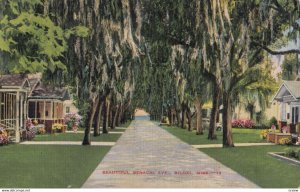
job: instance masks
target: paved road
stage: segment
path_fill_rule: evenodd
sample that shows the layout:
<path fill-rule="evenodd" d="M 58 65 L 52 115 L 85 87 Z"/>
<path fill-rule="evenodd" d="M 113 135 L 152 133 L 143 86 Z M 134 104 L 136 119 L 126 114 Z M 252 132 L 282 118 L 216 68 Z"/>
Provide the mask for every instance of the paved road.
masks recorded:
<path fill-rule="evenodd" d="M 82 187 L 85 188 L 176 188 L 253 188 L 257 186 L 234 171 L 216 161 L 205 154 L 178 139 L 166 131 L 151 122 L 147 120 L 135 120 L 112 148 L 85 183 Z"/>

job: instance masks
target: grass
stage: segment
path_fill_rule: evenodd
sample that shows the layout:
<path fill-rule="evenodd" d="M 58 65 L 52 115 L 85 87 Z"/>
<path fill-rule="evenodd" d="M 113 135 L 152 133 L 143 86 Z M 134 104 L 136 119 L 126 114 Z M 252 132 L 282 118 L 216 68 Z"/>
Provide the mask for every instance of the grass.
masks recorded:
<path fill-rule="evenodd" d="M 119 125 L 118 127 L 121 127 L 126 128 L 130 126 L 128 125 L 130 125 L 132 121 L 130 120 L 129 120 L 124 123 Z"/>
<path fill-rule="evenodd" d="M 109 132 L 124 132 L 126 130 L 124 129 L 119 129 L 117 128 L 113 129 L 109 128 L 108 131 Z"/>
<path fill-rule="evenodd" d="M 27 145 L 19 145 L 9 144 L 11 145 L 1 147 L 0 166 L 1 173 L 0 176 L 0 183 L 1 188 L 66 188 L 68 187 L 77 188 L 81 187 L 109 150 L 111 147 L 97 146 L 61 146 Z"/>
<path fill-rule="evenodd" d="M 117 129 L 120 128 L 126 128 L 130 125 L 131 121 L 128 121 L 123 124 L 120 124 L 119 126 L 114 129 L 108 128 L 108 131 L 119 132 L 123 132 L 126 130 L 122 129 Z M 82 127 L 80 127 L 79 126 L 78 131 L 83 131 L 86 129 Z M 93 132 L 92 130 L 91 132 Z"/>
<path fill-rule="evenodd" d="M 267 154 L 269 152 L 282 152 L 287 146 L 255 146 L 250 147 L 245 147 L 223 148 L 219 148 L 199 149 L 218 161 L 234 170 L 243 176 L 247 178 L 255 183 L 261 187 L 268 188 L 298 188 L 300 185 L 300 180 L 298 174 L 300 170 L 300 167 L 288 163 L 274 158 Z"/>
<path fill-rule="evenodd" d="M 50 134 L 40 135 L 36 135 L 33 141 L 82 141 L 84 137 L 84 134 L 82 133 L 57 133 L 55 134 Z M 115 142 L 120 138 L 121 134 L 101 134 L 100 136 L 94 137 L 91 133 L 91 141 L 106 142 Z"/>
<path fill-rule="evenodd" d="M 185 142 L 192 145 L 207 144 L 221 144 L 222 142 L 222 132 L 216 130 L 217 140 L 207 140 L 208 130 L 205 130 L 204 135 L 196 135 L 196 134 L 195 130 L 190 132 L 185 129 L 173 126 L 162 126 L 163 129 L 167 130 L 167 131 L 180 139 Z M 235 143 L 260 143 L 265 142 L 267 141 L 260 139 L 260 134 L 261 130 L 257 129 L 234 128 L 233 128 L 233 138 Z"/>

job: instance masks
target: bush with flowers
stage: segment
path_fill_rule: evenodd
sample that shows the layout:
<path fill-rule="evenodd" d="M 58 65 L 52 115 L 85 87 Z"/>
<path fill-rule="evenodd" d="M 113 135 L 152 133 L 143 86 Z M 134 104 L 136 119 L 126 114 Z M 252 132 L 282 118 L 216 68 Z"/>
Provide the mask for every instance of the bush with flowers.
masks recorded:
<path fill-rule="evenodd" d="M 246 120 L 236 119 L 238 120 L 233 120 L 232 123 L 232 127 L 247 128 L 251 128 L 255 125 L 254 124 L 251 120 Z"/>
<path fill-rule="evenodd" d="M 300 145 L 300 137 L 298 137 L 296 143 L 296 145 Z"/>
<path fill-rule="evenodd" d="M 5 129 L 1 127 L 0 128 L 0 145 L 3 145 L 8 144 L 8 135 Z"/>
<path fill-rule="evenodd" d="M 36 131 L 34 130 L 32 126 L 33 126 L 32 121 L 29 117 L 26 121 L 26 138 L 27 140 L 31 140 L 35 137 Z"/>
<path fill-rule="evenodd" d="M 260 136 L 262 139 L 266 139 L 269 132 L 270 133 L 278 133 L 281 131 L 273 129 L 271 128 L 272 129 L 267 129 L 263 130 L 260 132 Z"/>
<path fill-rule="evenodd" d="M 79 124 L 82 118 L 81 117 L 81 116 L 76 113 L 67 113 L 64 117 L 64 121 L 67 125 L 68 130 L 72 130 L 71 129 L 75 132 L 77 131 L 78 127 Z"/>
<path fill-rule="evenodd" d="M 262 139 L 266 139 L 267 137 L 267 133 L 268 135 L 269 131 L 267 128 L 266 130 L 262 130 L 260 133 L 260 136 Z"/>
<path fill-rule="evenodd" d="M 52 130 L 56 132 L 61 132 L 63 128 L 64 125 L 59 123 L 54 123 L 52 126 Z"/>
<path fill-rule="evenodd" d="M 38 121 L 39 120 L 35 119 L 32 121 L 33 125 L 36 125 L 34 126 L 38 125 Z"/>
<path fill-rule="evenodd" d="M 41 127 L 42 128 L 38 128 L 37 133 L 37 134 L 41 134 L 40 135 L 47 133 L 46 132 L 45 128 Z"/>
<path fill-rule="evenodd" d="M 291 139 L 287 138 L 283 138 L 279 139 L 279 144 L 282 145 L 291 145 L 292 143 Z"/>

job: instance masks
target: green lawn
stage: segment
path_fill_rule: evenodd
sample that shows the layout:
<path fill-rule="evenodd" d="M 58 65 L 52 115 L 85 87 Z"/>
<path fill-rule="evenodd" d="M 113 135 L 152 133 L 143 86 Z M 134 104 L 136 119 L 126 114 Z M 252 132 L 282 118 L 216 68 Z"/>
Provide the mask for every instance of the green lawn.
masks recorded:
<path fill-rule="evenodd" d="M 37 135 L 36 136 L 33 141 L 82 141 L 84 136 L 84 134 L 82 133 L 57 133 L 53 134 Z M 101 134 L 100 136 L 94 137 L 91 133 L 91 141 L 111 142 L 115 142 L 120 138 L 121 134 Z"/>
<path fill-rule="evenodd" d="M 162 126 L 162 128 L 166 130 L 183 141 L 187 143 L 192 145 L 207 144 L 221 144 L 222 142 L 222 132 L 218 131 L 216 131 L 217 136 L 217 140 L 213 140 L 213 141 L 207 139 L 208 131 L 209 130 L 204 130 L 204 135 L 196 135 L 196 134 L 195 130 L 190 132 L 185 129 L 182 129 L 178 127 L 172 126 Z M 235 143 L 260 143 L 265 142 L 267 141 L 260 139 L 260 134 L 261 130 L 257 129 L 256 129 L 255 129 L 233 128 L 233 138 Z"/>
<path fill-rule="evenodd" d="M 128 121 L 124 123 L 119 125 L 118 127 L 121 127 L 126 128 L 130 125 L 132 121 Z"/>
<path fill-rule="evenodd" d="M 240 174 L 252 181 L 261 187 L 268 188 L 298 188 L 300 185 L 300 181 L 299 177 L 300 167 L 279 160 L 274 158 L 267 154 L 269 152 L 281 152 L 287 146 L 254 146 L 250 147 L 245 147 L 223 148 L 219 148 L 199 149 L 218 161 L 236 171 Z"/>
<path fill-rule="evenodd" d="M 0 188 L 7 188 L 65 188 L 69 187 L 76 188 L 80 188 L 110 149 L 110 147 L 98 146 L 57 146 L 49 145 L 51 146 L 39 145 L 17 145 L 11 144 L 7 146 L 0 147 L 1 156 L 0 157 Z"/>
<path fill-rule="evenodd" d="M 123 132 L 127 129 L 118 129 L 120 128 L 110 129 L 109 127 L 108 132 Z"/>

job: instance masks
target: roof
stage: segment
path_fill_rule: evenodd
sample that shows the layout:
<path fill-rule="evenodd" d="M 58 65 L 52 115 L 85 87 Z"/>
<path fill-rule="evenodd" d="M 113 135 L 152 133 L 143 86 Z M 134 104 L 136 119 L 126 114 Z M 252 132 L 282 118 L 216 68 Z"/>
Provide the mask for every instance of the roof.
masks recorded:
<path fill-rule="evenodd" d="M 28 83 L 27 77 L 26 75 L 20 74 L 12 74 L 8 75 L 1 75 L 0 78 L 0 86 L 13 87 L 22 87 Z M 26 85 L 29 86 L 28 84 Z"/>
<path fill-rule="evenodd" d="M 41 74 L 11 74 L 9 75 L 4 75 L 0 76 L 0 88 L 7 88 L 7 87 L 16 89 L 17 88 L 25 88 L 28 90 L 29 96 L 28 98 L 35 99 L 56 99 L 63 100 L 70 99 L 70 95 L 67 88 L 60 88 L 48 85 L 44 85 L 41 81 Z"/>
<path fill-rule="evenodd" d="M 55 99 L 64 100 L 69 98 L 69 94 L 67 89 L 65 88 L 59 88 L 48 85 L 39 84 L 32 92 L 30 96 L 27 98 L 32 99 Z"/>
<path fill-rule="evenodd" d="M 296 100 L 300 98 L 300 81 L 283 81 L 282 85 L 280 87 L 274 97 L 273 100 L 282 100 L 283 96 L 284 97 L 290 96 L 294 100 Z"/>
<path fill-rule="evenodd" d="M 37 78 L 32 78 L 34 79 L 28 79 L 29 83 L 31 88 L 36 87 L 34 86 L 38 84 L 37 83 L 41 80 Z"/>
<path fill-rule="evenodd" d="M 296 98 L 300 98 L 300 81 L 284 81 L 283 83 L 287 88 L 291 94 L 292 95 Z"/>

